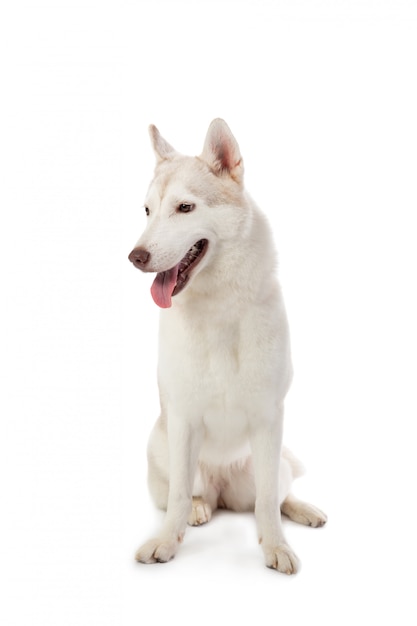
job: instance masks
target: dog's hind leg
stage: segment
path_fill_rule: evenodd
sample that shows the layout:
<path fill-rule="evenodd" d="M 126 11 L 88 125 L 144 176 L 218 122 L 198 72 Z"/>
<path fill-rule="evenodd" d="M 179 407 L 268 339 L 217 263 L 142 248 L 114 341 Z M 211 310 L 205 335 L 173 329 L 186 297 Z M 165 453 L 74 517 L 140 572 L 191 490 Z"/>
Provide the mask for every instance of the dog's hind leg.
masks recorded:
<path fill-rule="evenodd" d="M 169 458 L 168 441 L 164 417 L 162 416 L 157 421 L 152 431 L 148 446 L 148 485 L 150 493 L 157 507 L 166 511 L 169 492 L 169 476 L 168 472 Z M 201 525 L 210 521 L 213 512 L 217 507 L 218 493 L 214 486 L 204 477 L 204 473 L 198 467 L 195 479 L 193 490 L 192 509 L 188 518 L 188 524 L 194 526 Z"/>
<path fill-rule="evenodd" d="M 295 497 L 291 492 L 292 483 L 294 479 L 300 476 L 304 473 L 304 469 L 301 463 L 288 448 L 283 447 L 282 451 L 280 469 L 280 492 L 282 500 L 281 503 L 281 512 L 293 521 L 307 526 L 318 527 L 323 526 L 327 520 L 327 516 L 318 508 Z"/>
<path fill-rule="evenodd" d="M 210 521 L 213 512 L 217 509 L 219 492 L 214 485 L 206 476 L 200 465 L 197 470 L 196 476 L 194 481 L 192 503 L 192 509 L 188 519 L 188 524 L 192 526 L 198 526 L 206 523 Z"/>
<path fill-rule="evenodd" d="M 282 513 L 294 521 L 301 524 L 313 527 L 321 527 L 326 523 L 327 519 L 326 514 L 316 507 L 300 500 L 290 493 L 281 504 L 281 509 Z"/>
<path fill-rule="evenodd" d="M 209 522 L 212 516 L 213 510 L 209 503 L 203 497 L 197 496 L 193 496 L 192 501 L 192 509 L 190 514 L 188 518 L 188 524 L 192 526 L 199 526 Z"/>

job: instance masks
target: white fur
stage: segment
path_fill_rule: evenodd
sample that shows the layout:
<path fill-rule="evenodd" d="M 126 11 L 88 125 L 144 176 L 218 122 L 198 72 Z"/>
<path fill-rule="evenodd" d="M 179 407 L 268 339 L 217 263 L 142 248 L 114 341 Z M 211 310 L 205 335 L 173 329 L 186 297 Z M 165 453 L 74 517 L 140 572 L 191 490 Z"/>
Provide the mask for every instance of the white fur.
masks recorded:
<path fill-rule="evenodd" d="M 197 525 L 208 521 L 217 506 L 238 510 L 255 510 L 258 532 L 267 565 L 283 572 L 295 573 L 298 560 L 284 538 L 279 509 L 296 521 L 315 526 L 324 524 L 327 517 L 316 508 L 299 501 L 290 493 L 291 483 L 300 472 L 300 463 L 282 445 L 283 404 L 292 376 L 288 326 L 281 291 L 275 275 L 275 251 L 270 229 L 265 218 L 243 187 L 243 164 L 238 145 L 225 122 L 218 119 L 211 123 L 201 157 L 189 157 L 178 154 L 162 137 L 154 126 L 150 130 L 158 165 L 146 199 L 149 214 L 147 227 L 136 246 L 151 253 L 145 271 L 162 272 L 176 265 L 196 241 L 204 238 L 209 242 L 206 254 L 195 268 L 185 289 L 172 298 L 172 306 L 161 311 L 158 377 L 162 412 L 152 432 L 148 449 L 150 491 L 157 505 L 167 510 L 164 524 L 157 537 L 144 544 L 137 552 L 137 560 L 148 563 L 168 560 L 173 557 L 184 534 L 187 522 Z M 194 204 L 195 209 L 185 215 L 177 210 L 179 203 Z"/>

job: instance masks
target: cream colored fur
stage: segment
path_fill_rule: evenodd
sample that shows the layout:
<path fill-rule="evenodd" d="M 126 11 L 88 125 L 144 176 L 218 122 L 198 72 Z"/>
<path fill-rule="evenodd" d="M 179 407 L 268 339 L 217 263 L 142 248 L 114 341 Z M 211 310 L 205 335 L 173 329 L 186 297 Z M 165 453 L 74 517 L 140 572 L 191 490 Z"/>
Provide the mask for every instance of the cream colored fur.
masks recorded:
<path fill-rule="evenodd" d="M 160 323 L 158 379 L 160 391 L 161 413 L 152 432 L 148 447 L 149 487 L 157 506 L 167 510 L 163 525 L 154 539 L 148 541 L 137 551 L 136 560 L 146 563 L 165 562 L 175 555 L 188 523 L 194 525 L 207 523 L 218 506 L 238 511 L 254 510 L 266 565 L 289 574 L 297 572 L 298 560 L 284 538 L 280 510 L 297 522 L 314 526 L 322 526 L 327 518 L 320 510 L 296 499 L 291 493 L 292 482 L 300 473 L 300 463 L 282 445 L 282 428 L 285 396 L 291 383 L 292 371 L 288 325 L 280 288 L 275 273 L 276 257 L 270 226 L 243 186 L 243 164 L 238 145 L 225 122 L 217 118 L 211 123 L 200 158 L 179 155 L 161 136 L 154 126 L 150 130 L 158 165 L 146 199 L 148 225 L 135 247 L 149 253 L 145 271 L 161 272 L 175 266 L 198 239 L 208 239 L 208 247 L 204 257 L 192 271 L 187 286 L 172 298 L 172 306 L 161 311 Z M 179 203 L 189 203 L 194 209 L 188 213 L 178 212 Z"/>

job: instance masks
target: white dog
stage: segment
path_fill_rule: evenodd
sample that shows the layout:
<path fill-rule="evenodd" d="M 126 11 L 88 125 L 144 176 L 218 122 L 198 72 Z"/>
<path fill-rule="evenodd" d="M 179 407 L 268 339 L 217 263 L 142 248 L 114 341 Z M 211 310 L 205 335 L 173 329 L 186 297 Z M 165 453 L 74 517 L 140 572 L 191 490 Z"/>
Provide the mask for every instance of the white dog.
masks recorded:
<path fill-rule="evenodd" d="M 157 273 L 151 291 L 155 303 L 161 308 L 158 377 L 160 391 L 161 413 L 152 432 L 148 449 L 150 491 L 158 507 L 166 509 L 165 521 L 157 537 L 144 544 L 137 552 L 136 559 L 145 563 L 166 562 L 176 554 L 187 524 L 198 525 L 209 521 L 214 510 L 220 507 L 238 511 L 255 510 L 258 533 L 267 566 L 289 574 L 297 572 L 297 558 L 285 540 L 280 511 L 296 522 L 317 527 L 326 523 L 326 516 L 314 506 L 297 500 L 290 492 L 292 480 L 301 474 L 299 461 L 282 446 L 283 405 L 292 377 L 289 334 L 283 299 L 275 274 L 275 252 L 271 231 L 265 218 L 244 189 L 242 159 L 237 142 L 223 119 L 216 119 L 210 125 L 201 157 L 179 155 L 161 136 L 154 125 L 149 129 L 158 162 L 146 199 L 147 227 L 128 258 L 142 271 Z"/>

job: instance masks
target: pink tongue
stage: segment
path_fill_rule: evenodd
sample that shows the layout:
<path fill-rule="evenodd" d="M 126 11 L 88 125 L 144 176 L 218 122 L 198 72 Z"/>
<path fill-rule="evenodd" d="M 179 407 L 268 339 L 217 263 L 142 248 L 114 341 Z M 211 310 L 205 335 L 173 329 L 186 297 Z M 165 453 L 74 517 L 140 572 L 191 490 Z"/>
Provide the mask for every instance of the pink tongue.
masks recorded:
<path fill-rule="evenodd" d="M 179 264 L 172 269 L 158 273 L 151 287 L 151 293 L 155 303 L 162 308 L 167 308 L 171 307 L 171 297 L 176 285 L 179 267 Z"/>

